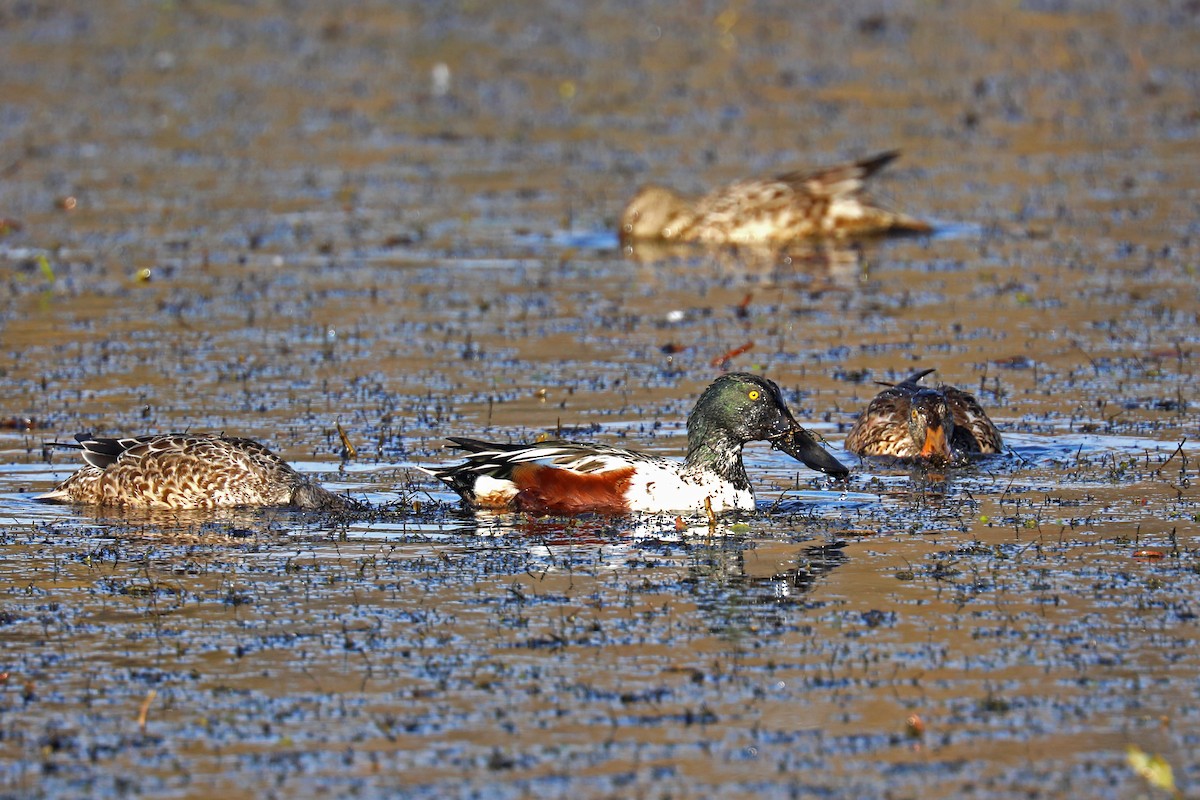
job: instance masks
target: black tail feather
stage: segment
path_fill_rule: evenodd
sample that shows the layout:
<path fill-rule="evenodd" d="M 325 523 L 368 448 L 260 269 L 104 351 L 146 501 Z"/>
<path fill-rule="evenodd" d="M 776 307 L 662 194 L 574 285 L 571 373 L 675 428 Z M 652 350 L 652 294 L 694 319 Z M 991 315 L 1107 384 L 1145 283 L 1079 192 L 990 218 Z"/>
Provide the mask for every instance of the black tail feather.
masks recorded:
<path fill-rule="evenodd" d="M 451 436 L 446 439 L 454 444 L 454 448 L 473 453 L 492 451 L 503 452 L 521 449 L 528 445 L 511 444 L 502 444 L 486 442 L 481 440 L 468 437 L 461 437 Z"/>
<path fill-rule="evenodd" d="M 875 381 L 876 384 L 884 387 L 893 388 L 900 385 L 909 384 L 915 384 L 924 377 L 936 371 L 936 368 L 930 368 L 913 374 L 899 383 L 900 384 L 882 381 Z"/>
<path fill-rule="evenodd" d="M 936 368 L 929 368 L 913 374 L 904 380 L 902 383 L 907 383 L 914 384 L 916 383 L 926 376 L 936 371 Z"/>
<path fill-rule="evenodd" d="M 869 178 L 888 164 L 900 156 L 900 150 L 889 150 L 860 160 L 856 162 L 856 166 L 860 168 L 863 172 L 863 178 Z"/>

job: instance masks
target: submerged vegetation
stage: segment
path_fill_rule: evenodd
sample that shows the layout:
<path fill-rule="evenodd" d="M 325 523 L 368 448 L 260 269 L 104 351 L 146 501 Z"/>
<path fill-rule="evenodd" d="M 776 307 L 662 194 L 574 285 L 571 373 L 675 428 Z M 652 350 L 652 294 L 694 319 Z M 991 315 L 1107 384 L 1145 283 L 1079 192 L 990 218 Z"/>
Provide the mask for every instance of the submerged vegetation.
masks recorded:
<path fill-rule="evenodd" d="M 0 72 L 13 91 L 0 128 L 0 343 L 0 565 L 0 797 L 868 797 L 975 798 L 1189 796 L 1197 785 L 1200 406 L 1194 396 L 1199 323 L 1194 9 L 1162 5 L 1093 11 L 1062 3 L 928 8 L 903 2 L 871 15 L 841 4 L 633 10 L 608 6 L 332 9 L 298 2 L 282 18 L 260 7 L 106 4 L 102 11 L 32 3 L 0 11 Z M 759 443 L 745 450 L 759 505 L 739 514 L 551 517 L 466 513 L 448 490 L 413 469 L 447 462 L 447 435 L 514 443 L 566 437 L 682 457 L 688 408 L 723 371 L 762 373 L 778 383 L 794 416 L 854 469 L 839 485 Z M 933 236 L 770 249 L 620 248 L 616 219 L 639 185 L 656 181 L 690 193 L 744 177 L 851 159 L 895 146 L 905 154 L 871 189 L 879 201 L 933 222 Z M 78 466 L 45 443 L 85 431 L 113 437 L 179 431 L 253 437 L 323 485 L 371 504 L 342 513 L 247 509 L 155 512 L 41 505 L 33 500 Z M 941 469 L 857 460 L 843 449 L 854 419 L 881 387 L 925 369 L 975 395 L 1003 433 L 1004 452 Z"/>

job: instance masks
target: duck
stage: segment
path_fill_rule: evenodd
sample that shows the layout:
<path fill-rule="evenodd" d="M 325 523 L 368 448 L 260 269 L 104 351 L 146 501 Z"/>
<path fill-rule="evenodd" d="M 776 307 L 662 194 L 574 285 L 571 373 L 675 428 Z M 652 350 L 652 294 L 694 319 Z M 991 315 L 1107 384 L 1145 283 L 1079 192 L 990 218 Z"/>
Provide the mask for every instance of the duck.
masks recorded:
<path fill-rule="evenodd" d="M 913 374 L 898 384 L 880 384 L 887 387 L 874 398 L 856 421 L 845 442 L 845 450 L 861 456 L 885 456 L 902 459 L 922 460 L 942 465 L 961 460 L 968 456 L 1000 453 L 1003 446 L 1001 433 L 972 394 L 949 385 L 930 387 L 921 385 L 918 381 L 937 370 L 927 369 Z"/>
<path fill-rule="evenodd" d="M 356 502 L 333 493 L 305 477 L 262 444 L 249 439 L 216 435 L 190 434 L 162 434 L 125 438 L 102 438 L 87 433 L 75 435 L 76 443 L 54 442 L 50 445 L 78 449 L 85 465 L 48 492 L 35 498 L 42 501 L 95 505 L 177 510 L 261 506 L 332 510 L 353 507 Z"/>
<path fill-rule="evenodd" d="M 464 437 L 449 437 L 453 446 L 468 453 L 464 462 L 422 471 L 443 482 L 460 495 L 467 507 L 479 510 L 520 511 L 536 515 L 621 514 L 640 512 L 721 512 L 755 509 L 755 497 L 742 460 L 743 446 L 749 442 L 764 440 L 815 470 L 842 480 L 850 471 L 819 444 L 815 437 L 796 422 L 775 382 L 746 372 L 722 375 L 702 393 L 687 421 L 688 451 L 684 461 L 601 444 L 551 440 L 529 444 L 497 444 Z"/>
<path fill-rule="evenodd" d="M 790 172 L 773 177 L 741 180 L 693 200 L 663 186 L 649 185 L 640 189 L 621 214 L 619 237 L 629 251 L 635 242 L 692 242 L 710 245 L 743 244 L 784 244 L 797 240 L 816 238 L 840 239 L 895 233 L 931 233 L 931 225 L 908 215 L 884 209 L 865 198 L 861 191 L 869 178 L 900 155 L 894 150 L 814 172 Z"/>

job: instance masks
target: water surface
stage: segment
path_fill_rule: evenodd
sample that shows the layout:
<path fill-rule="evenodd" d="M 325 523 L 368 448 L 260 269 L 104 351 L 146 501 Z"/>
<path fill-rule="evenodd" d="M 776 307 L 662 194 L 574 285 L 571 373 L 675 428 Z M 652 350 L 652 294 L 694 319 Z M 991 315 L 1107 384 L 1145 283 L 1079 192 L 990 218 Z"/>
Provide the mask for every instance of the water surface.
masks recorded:
<path fill-rule="evenodd" d="M 1196 10 L 1183 3 L 1113 9 L 1087 3 L 858 6 L 755 3 L 651 9 L 620 5 L 329 8 L 108 4 L 103 9 L 18 5 L 0 13 L 0 265 L 6 290 L 0 293 L 0 632 L 0 795 L 7 797 L 1021 797 L 1152 797 L 1125 761 L 1129 744 L 1165 757 L 1189 797 L 1200 769 L 1200 675 L 1197 671 L 1197 402 L 1200 129 Z M 466 513 L 411 466 L 444 461 L 447 434 L 513 440 L 558 432 L 679 456 L 693 399 L 723 368 L 766 372 L 855 474 L 841 487 L 760 444 L 746 453 L 760 508 L 715 524 L 674 518 L 547 520 Z M 935 236 L 767 252 L 621 249 L 612 233 L 623 202 L 645 181 L 694 192 L 747 175 L 822 165 L 891 148 L 904 151 L 874 190 L 881 200 L 938 224 Z M 384 509 L 350 520 L 279 511 L 155 514 L 46 506 L 31 499 L 76 468 L 71 453 L 43 447 L 81 431 L 118 435 L 187 429 L 253 436 L 327 483 Z M 977 394 L 1004 432 L 1009 453 L 942 475 L 856 460 L 839 449 L 854 418 L 879 386 L 925 368 Z M 359 450 L 342 462 L 339 423 Z"/>

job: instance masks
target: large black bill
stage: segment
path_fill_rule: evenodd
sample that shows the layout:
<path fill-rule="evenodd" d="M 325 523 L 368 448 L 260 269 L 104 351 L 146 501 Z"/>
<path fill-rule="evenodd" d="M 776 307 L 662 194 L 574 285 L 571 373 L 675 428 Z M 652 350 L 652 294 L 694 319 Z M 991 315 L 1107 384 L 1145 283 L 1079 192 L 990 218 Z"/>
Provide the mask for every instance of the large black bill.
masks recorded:
<path fill-rule="evenodd" d="M 801 461 L 809 467 L 840 479 L 849 475 L 849 469 L 826 451 L 811 434 L 802 428 L 796 428 L 771 440 L 773 447 Z"/>

